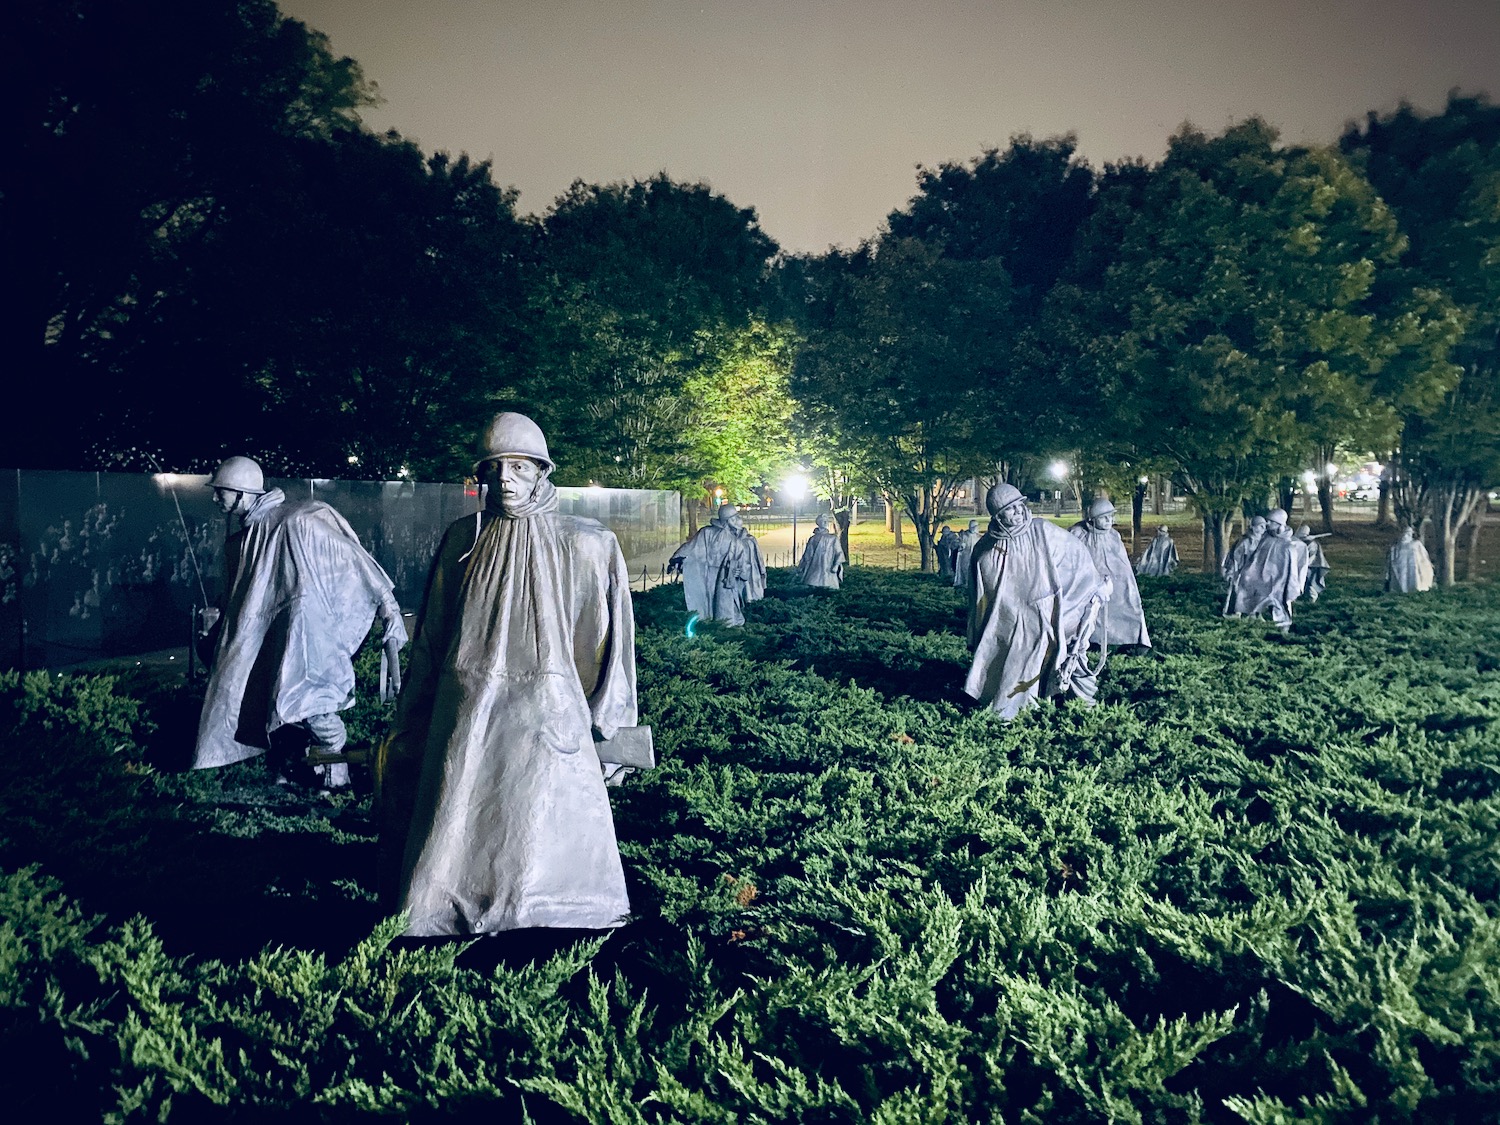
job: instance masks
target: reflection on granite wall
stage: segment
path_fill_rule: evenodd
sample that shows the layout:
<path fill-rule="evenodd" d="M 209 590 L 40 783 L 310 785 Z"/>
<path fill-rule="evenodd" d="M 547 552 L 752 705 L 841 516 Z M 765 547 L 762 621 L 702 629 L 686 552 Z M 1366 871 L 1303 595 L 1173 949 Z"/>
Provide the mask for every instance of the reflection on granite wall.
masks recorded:
<path fill-rule="evenodd" d="M 186 645 L 193 606 L 218 603 L 222 593 L 225 520 L 212 503 L 204 475 L 152 475 L 4 470 L 0 480 L 0 667 L 49 667 Z M 391 576 L 403 608 L 414 611 L 419 605 L 430 561 L 448 524 L 477 510 L 477 491 L 459 484 L 309 480 L 275 480 L 290 499 L 313 498 L 332 504 L 349 520 L 365 545 Z M 679 544 L 680 499 L 676 492 L 560 487 L 561 512 L 597 518 L 617 534 L 628 562 L 637 565 Z"/>

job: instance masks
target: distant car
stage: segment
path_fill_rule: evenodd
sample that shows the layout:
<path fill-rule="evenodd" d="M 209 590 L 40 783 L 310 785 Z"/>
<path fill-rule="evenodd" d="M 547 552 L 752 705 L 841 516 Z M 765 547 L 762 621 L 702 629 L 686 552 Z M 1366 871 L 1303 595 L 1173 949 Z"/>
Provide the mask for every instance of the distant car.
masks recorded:
<path fill-rule="evenodd" d="M 1371 486 L 1361 485 L 1349 489 L 1346 493 L 1346 498 L 1352 501 L 1374 501 L 1378 499 L 1379 493 L 1378 486 Z"/>

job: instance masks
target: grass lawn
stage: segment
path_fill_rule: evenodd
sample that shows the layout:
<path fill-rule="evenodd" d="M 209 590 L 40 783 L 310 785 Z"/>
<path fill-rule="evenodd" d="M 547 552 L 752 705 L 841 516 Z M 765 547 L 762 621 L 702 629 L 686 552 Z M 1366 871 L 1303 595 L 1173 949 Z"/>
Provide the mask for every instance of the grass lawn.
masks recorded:
<path fill-rule="evenodd" d="M 148 1121 L 1051 1122 L 1495 1121 L 1500 1100 L 1500 583 L 1402 597 L 1382 594 L 1352 550 L 1317 606 L 1300 607 L 1288 638 L 1261 622 L 1217 618 L 1217 584 L 1190 572 L 1142 589 L 1156 651 L 1109 659 L 1097 708 L 1048 705 L 1007 726 L 955 693 L 966 664 L 959 599 L 928 575 L 856 567 L 841 593 L 815 596 L 779 572 L 745 628 L 685 630 L 679 588 L 636 596 L 642 714 L 655 730 L 661 765 L 612 793 L 635 919 L 607 937 L 513 933 L 471 944 L 403 942 L 375 899 L 373 829 L 366 793 L 329 800 L 275 787 L 259 762 L 193 775 L 174 772 L 193 733 L 193 692 L 139 679 L 0 676 L 0 1027 L 5 1115 L 15 1121 Z M 350 720 L 356 740 L 375 737 L 384 716 L 366 701 Z"/>

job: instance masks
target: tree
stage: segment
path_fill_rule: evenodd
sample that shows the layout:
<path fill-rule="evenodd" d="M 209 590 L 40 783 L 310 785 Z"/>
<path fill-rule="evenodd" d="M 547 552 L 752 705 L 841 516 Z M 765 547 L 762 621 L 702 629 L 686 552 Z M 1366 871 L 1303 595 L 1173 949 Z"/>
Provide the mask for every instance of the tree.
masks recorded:
<path fill-rule="evenodd" d="M 533 295 L 536 330 L 530 357 L 529 404 L 565 455 L 561 460 L 572 477 L 632 487 L 697 487 L 693 457 L 694 403 L 687 394 L 690 379 L 715 368 L 759 310 L 775 243 L 760 230 L 753 210 L 738 208 L 704 184 L 680 184 L 661 174 L 648 179 L 600 186 L 575 182 L 544 216 L 539 280 Z"/>
<path fill-rule="evenodd" d="M 1321 436 L 1374 417 L 1392 418 L 1395 410 L 1380 374 L 1400 371 L 1432 389 L 1451 376 L 1445 365 L 1431 362 L 1452 322 L 1418 300 L 1396 305 L 1375 284 L 1405 248 L 1394 218 L 1367 183 L 1334 150 L 1278 147 L 1275 130 L 1252 118 L 1213 138 L 1187 126 L 1170 140 L 1168 155 L 1140 189 L 1138 209 L 1126 222 L 1099 287 L 1076 303 L 1083 310 L 1103 310 L 1097 322 L 1110 327 L 1095 350 L 1100 400 L 1109 404 L 1107 413 L 1134 427 L 1135 444 L 1143 455 L 1169 458 L 1206 528 L 1205 569 L 1221 563 L 1226 525 L 1240 506 L 1284 475 L 1294 475 Z M 1088 253 L 1095 253 L 1106 230 L 1090 232 Z"/>
<path fill-rule="evenodd" d="M 1393 465 L 1399 510 L 1409 523 L 1430 517 L 1436 526 L 1440 584 L 1455 582 L 1459 535 L 1467 524 L 1476 543 L 1486 490 L 1500 482 L 1500 109 L 1483 97 L 1454 93 L 1441 114 L 1424 115 L 1405 104 L 1389 115 L 1369 114 L 1363 127 L 1351 126 L 1341 139 L 1342 149 L 1356 159 L 1397 215 L 1411 243 L 1404 262 L 1412 289 L 1438 289 L 1461 309 L 1453 354 L 1460 375 L 1441 398 L 1408 404 Z"/>
<path fill-rule="evenodd" d="M 800 325 L 803 341 L 794 369 L 792 391 L 814 428 L 837 444 L 830 462 L 848 467 L 903 506 L 917 528 L 923 569 L 934 568 L 933 533 L 949 507 L 956 487 L 992 460 L 988 387 L 1001 377 L 1012 292 L 1008 274 L 996 260 L 960 261 L 944 258 L 939 248 L 917 239 L 889 237 L 851 252 L 832 251 L 822 258 L 801 263 Z"/>
<path fill-rule="evenodd" d="M 0 174 L 0 231 L 15 295 L 0 312 L 0 339 L 14 373 L 41 387 L 67 388 L 67 401 L 34 416 L 12 449 L 20 464 L 77 464 L 96 424 L 165 383 L 180 391 L 194 383 L 143 365 L 142 354 L 176 335 L 175 308 L 191 298 L 193 280 L 235 189 L 259 182 L 258 170 L 286 146 L 323 139 L 357 126 L 356 110 L 374 97 L 353 60 L 334 58 L 324 37 L 281 15 L 270 0 L 206 3 L 195 0 L 147 0 L 126 6 L 98 0 L 19 0 L 6 8 L 0 82 L 15 123 L 12 156 Z M 190 373 L 198 387 L 207 372 Z M 173 417 L 179 431 L 185 411 Z"/>
<path fill-rule="evenodd" d="M 734 502 L 748 497 L 753 489 L 779 477 L 794 461 L 794 440 L 789 426 L 796 405 L 788 392 L 794 342 L 787 326 L 773 326 L 759 317 L 744 328 L 731 332 L 728 340 L 706 349 L 713 358 L 685 380 L 683 394 L 690 407 L 690 421 L 686 432 L 688 480 L 682 484 L 691 530 L 696 530 L 696 513 L 710 504 L 717 493 Z"/>

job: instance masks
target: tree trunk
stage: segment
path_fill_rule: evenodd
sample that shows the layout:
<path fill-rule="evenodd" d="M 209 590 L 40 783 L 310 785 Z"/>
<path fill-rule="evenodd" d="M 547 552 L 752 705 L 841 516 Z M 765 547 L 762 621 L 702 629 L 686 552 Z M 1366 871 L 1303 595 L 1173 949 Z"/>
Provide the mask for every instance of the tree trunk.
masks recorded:
<path fill-rule="evenodd" d="M 1282 477 L 1278 485 L 1278 506 L 1290 515 L 1294 508 L 1295 494 L 1295 484 L 1290 478 Z"/>
<path fill-rule="evenodd" d="M 1467 523 L 1468 533 L 1466 546 L 1464 576 L 1465 581 L 1474 581 L 1478 576 L 1478 566 L 1482 560 L 1479 555 L 1481 538 L 1488 507 L 1487 501 L 1482 501 L 1474 510 Z"/>
<path fill-rule="evenodd" d="M 1396 526 L 1392 510 L 1392 492 L 1391 485 L 1393 453 L 1388 453 L 1384 459 L 1384 466 L 1378 481 L 1378 506 L 1375 527 L 1379 529 L 1390 529 Z"/>
<path fill-rule="evenodd" d="M 1142 529 L 1142 517 L 1147 488 L 1146 484 L 1138 484 L 1132 494 L 1132 533 L 1131 554 L 1135 554 Z"/>
<path fill-rule="evenodd" d="M 1222 571 L 1223 560 L 1226 553 L 1226 529 L 1233 518 L 1232 512 L 1220 511 L 1215 510 L 1205 517 L 1206 534 L 1205 551 L 1205 572 L 1217 574 Z"/>
<path fill-rule="evenodd" d="M 836 509 L 833 514 L 839 531 L 840 543 L 846 560 L 853 560 L 850 552 L 849 537 L 850 530 L 853 525 L 853 505 L 852 507 Z"/>
<path fill-rule="evenodd" d="M 896 508 L 890 497 L 884 497 L 885 511 L 885 530 L 889 533 L 896 534 L 897 523 L 895 518 Z"/>
<path fill-rule="evenodd" d="M 1456 583 L 1456 558 L 1459 533 L 1468 520 L 1475 515 L 1484 494 L 1480 488 L 1466 482 L 1449 480 L 1431 490 L 1431 497 L 1437 542 L 1438 556 L 1435 567 L 1438 584 L 1446 588 Z"/>
<path fill-rule="evenodd" d="M 1322 533 L 1332 533 L 1334 529 L 1334 500 L 1332 483 L 1325 474 L 1320 474 L 1318 481 L 1318 496 L 1322 519 Z"/>
<path fill-rule="evenodd" d="M 694 499 L 686 501 L 683 505 L 683 510 L 687 520 L 687 538 L 691 539 L 699 529 L 698 515 L 700 502 Z"/>

